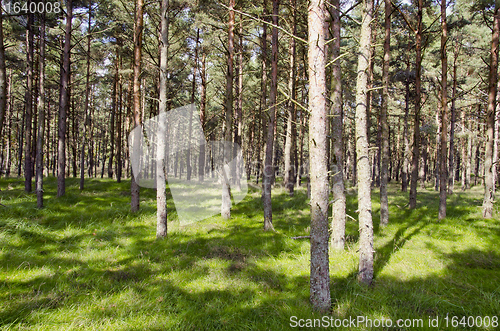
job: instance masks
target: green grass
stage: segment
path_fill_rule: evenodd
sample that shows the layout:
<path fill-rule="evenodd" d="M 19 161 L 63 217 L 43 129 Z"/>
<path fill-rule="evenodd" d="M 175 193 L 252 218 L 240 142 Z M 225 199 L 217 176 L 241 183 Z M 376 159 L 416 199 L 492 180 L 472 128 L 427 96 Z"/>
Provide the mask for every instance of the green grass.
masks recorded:
<path fill-rule="evenodd" d="M 46 183 L 45 209 L 36 210 L 36 195 L 24 193 L 22 179 L 1 179 L 0 205 L 0 330 L 290 330 L 290 317 L 321 318 L 312 312 L 309 303 L 309 244 L 307 240 L 292 240 L 292 236 L 307 235 L 309 230 L 309 210 L 305 191 L 300 188 L 293 198 L 280 189 L 273 192 L 273 219 L 276 232 L 262 232 L 262 205 L 258 189 L 250 187 L 250 195 L 232 209 L 232 218 L 226 221 L 217 216 L 185 226 L 179 226 L 172 203 L 169 199 L 169 237 L 165 240 L 155 241 L 155 190 L 141 189 L 141 211 L 135 215 L 129 212 L 130 182 L 117 183 L 110 180 L 87 180 L 85 191 L 79 192 L 77 179 L 67 179 L 67 194 L 62 198 L 55 198 L 56 180 L 50 177 Z M 407 210 L 407 197 L 393 184 L 390 188 L 390 225 L 379 229 L 379 192 L 373 191 L 373 212 L 375 227 L 375 279 L 372 287 L 364 287 L 357 284 L 357 221 L 347 220 L 347 250 L 330 254 L 330 272 L 334 319 L 364 316 L 373 319 L 424 319 L 424 329 L 428 329 L 428 319 L 438 317 L 444 330 L 444 316 L 484 316 L 500 316 L 500 222 L 498 218 L 483 220 L 480 212 L 482 188 L 478 187 L 466 193 L 456 193 L 449 198 L 447 219 L 437 223 L 437 191 L 419 190 L 417 210 Z M 355 190 L 349 190 L 347 213 L 357 219 Z M 368 327 L 351 328 L 345 330 L 372 329 Z M 391 328 L 391 330 L 404 330 L 412 328 Z"/>

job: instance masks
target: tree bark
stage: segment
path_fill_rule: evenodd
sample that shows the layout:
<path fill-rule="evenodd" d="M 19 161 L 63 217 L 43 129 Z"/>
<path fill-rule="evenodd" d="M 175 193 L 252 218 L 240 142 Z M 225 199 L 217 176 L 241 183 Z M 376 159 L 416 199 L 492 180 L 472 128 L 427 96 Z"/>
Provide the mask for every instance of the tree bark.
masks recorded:
<path fill-rule="evenodd" d="M 333 200 L 332 207 L 332 221 L 331 226 L 332 230 L 331 239 L 331 245 L 332 249 L 343 250 L 345 246 L 346 199 L 345 195 L 343 155 L 344 152 L 342 106 L 342 87 L 340 62 L 338 60 L 332 65 L 331 92 L 331 134 L 332 138 L 331 163 L 331 171 Z M 340 17 L 340 0 L 333 0 L 332 4 L 334 8 L 331 9 L 331 26 L 333 42 L 331 48 L 332 59 L 337 59 L 340 55 L 341 24 Z"/>
<path fill-rule="evenodd" d="M 80 155 L 80 184 L 79 189 L 82 190 L 84 189 L 85 164 L 85 156 L 86 140 L 87 128 L 90 123 L 89 113 L 90 91 L 90 57 L 91 37 L 91 33 L 92 1 L 89 1 L 88 14 L 87 44 L 86 61 L 86 85 L 85 94 L 84 117 L 84 121 L 82 137 L 82 141 Z"/>
<path fill-rule="evenodd" d="M 33 106 L 33 75 L 34 71 L 33 67 L 34 57 L 34 37 L 33 32 L 34 14 L 28 14 L 27 33 L 26 43 L 27 49 L 27 87 L 25 95 L 25 128 L 24 135 L 25 133 L 24 164 L 25 186 L 25 192 L 32 192 L 32 150 L 31 146 L 32 142 L 32 128 Z M 30 2 L 28 1 L 28 6 Z"/>
<path fill-rule="evenodd" d="M 4 124 L 6 116 L 7 104 L 7 79 L 5 57 L 5 51 L 3 31 L 3 12 L 0 12 L 0 137 L 2 136 Z"/>
<path fill-rule="evenodd" d="M 360 254 L 358 280 L 362 283 L 367 285 L 371 284 L 373 277 L 373 260 L 374 256 L 373 241 L 373 228 L 372 219 L 370 171 L 368 143 L 367 120 L 367 107 L 368 97 L 367 93 L 369 60 L 371 44 L 371 25 L 373 5 L 372 0 L 363 0 L 363 18 L 361 28 L 360 42 L 358 59 L 356 93 L 356 140 L 357 162 L 359 227 L 360 235 L 359 239 L 360 247 Z"/>
<path fill-rule="evenodd" d="M 200 122 L 203 129 L 205 128 L 206 106 L 206 92 L 207 88 L 206 73 L 206 54 L 204 50 L 202 50 L 201 69 L 201 84 L 202 90 L 201 88 L 200 105 Z M 206 159 L 205 142 L 201 140 L 200 147 L 200 152 L 198 166 L 199 166 L 198 177 L 199 181 L 202 182 L 204 181 L 205 165 Z M 204 140 L 204 136 L 199 138 Z"/>
<path fill-rule="evenodd" d="M 134 128 L 141 125 L 141 85 L 140 79 L 142 63 L 142 47 L 143 25 L 144 4 L 144 0 L 137 0 L 136 5 L 136 13 L 134 31 L 134 54 L 133 77 L 133 106 Z M 140 205 L 140 191 L 132 170 L 131 183 L 131 212 L 138 212 Z M 140 142 L 135 138 L 131 147 L 138 151 Z"/>
<path fill-rule="evenodd" d="M 392 12 L 391 0 L 385 0 L 385 33 L 384 48 L 383 75 L 382 80 L 383 88 L 382 93 L 381 122 L 381 163 L 380 202 L 380 226 L 386 226 L 389 222 L 389 212 L 387 191 L 388 179 L 389 147 L 389 129 L 387 112 L 388 114 L 389 90 L 389 76 L 390 54 L 391 10 Z"/>
<path fill-rule="evenodd" d="M 441 75 L 441 122 L 440 171 L 440 195 L 438 218 L 440 220 L 446 218 L 446 201 L 447 197 L 448 171 L 447 163 L 448 159 L 447 143 L 448 133 L 448 117 L 447 94 L 447 53 L 446 49 L 447 37 L 446 8 L 446 0 L 441 0 L 441 26 L 442 30 L 441 41 L 441 62 L 442 66 Z"/>
<path fill-rule="evenodd" d="M 456 111 L 457 83 L 457 63 L 459 52 L 459 48 L 458 43 L 455 47 L 455 51 L 453 65 L 453 81 L 452 90 L 451 113 L 450 134 L 449 153 L 448 176 L 448 194 L 453 194 L 455 181 L 454 174 L 455 163 L 454 159 L 455 147 L 455 133 Z"/>
<path fill-rule="evenodd" d="M 266 146 L 263 187 L 264 222 L 264 230 L 273 230 L 272 217 L 271 185 L 274 177 L 273 156 L 274 134 L 277 96 L 278 50 L 278 31 L 277 27 L 278 23 L 278 6 L 279 0 L 272 0 L 273 7 L 272 20 L 273 24 L 272 33 L 272 46 L 271 69 L 270 105 L 267 116 L 268 121 L 267 126 Z"/>
<path fill-rule="evenodd" d="M 493 151 L 494 135 L 495 115 L 498 69 L 498 52 L 500 28 L 500 8 L 496 1 L 495 6 L 490 57 L 490 62 L 488 99 L 488 103 L 486 123 L 486 142 L 484 168 L 484 174 L 485 190 L 483 204 L 483 218 L 491 218 L 493 214 L 494 189 L 493 187 L 494 183 L 492 167 L 493 163 Z"/>
<path fill-rule="evenodd" d="M 45 127 L 44 129 L 45 119 L 44 120 L 45 107 L 45 92 L 44 85 L 45 67 L 44 69 L 45 61 L 45 20 L 46 14 L 41 12 L 40 31 L 40 45 L 39 68 L 39 86 L 38 115 L 38 132 L 37 137 L 36 160 L 36 182 L 37 204 L 37 208 L 43 208 L 43 144 Z M 45 4 L 45 0 L 41 3 Z"/>
<path fill-rule="evenodd" d="M 161 117 L 166 115 L 167 105 L 168 56 L 169 10 L 169 0 L 162 0 L 161 5 L 161 33 L 160 37 L 161 41 L 160 46 L 160 75 L 159 98 L 159 113 L 158 130 L 159 136 L 156 137 L 158 146 L 157 151 L 156 160 L 157 206 L 157 222 L 156 237 L 159 239 L 167 236 L 167 208 L 166 185 L 166 140 L 167 122 Z"/>
<path fill-rule="evenodd" d="M 233 152 L 230 143 L 232 140 L 233 94 L 233 73 L 234 51 L 234 36 L 235 14 L 234 10 L 235 0 L 229 0 L 229 8 L 228 35 L 228 50 L 226 82 L 225 118 L 225 127 L 224 138 L 225 142 L 224 151 L 224 163 L 229 163 Z M 221 214 L 224 219 L 229 219 L 231 215 L 230 181 L 229 176 L 231 174 L 226 173 L 224 167 L 221 168 L 222 178 L 222 195 Z"/>
<path fill-rule="evenodd" d="M 296 52 L 295 36 L 296 32 L 296 0 L 290 0 L 290 5 L 292 9 L 291 15 L 292 23 L 292 35 L 289 39 L 289 51 L 290 55 L 289 74 L 289 80 L 288 84 L 290 96 L 290 99 L 287 106 L 287 119 L 286 138 L 284 152 L 284 185 L 290 196 L 294 195 L 295 177 L 296 170 L 294 167 L 295 141 L 296 134 L 295 117 L 296 105 L 294 102 L 296 99 L 296 91 L 295 87 L 296 83 L 296 66 L 295 62 Z"/>
<path fill-rule="evenodd" d="M 308 38 L 309 104 L 310 119 L 309 124 L 310 173 L 311 187 L 311 220 L 310 237 L 311 249 L 310 284 L 310 299 L 315 310 L 322 312 L 328 312 L 331 307 L 331 302 L 329 282 L 329 274 L 328 241 L 329 237 L 328 228 L 328 196 L 329 198 L 327 159 L 326 155 L 327 133 L 326 85 L 325 68 L 326 63 L 325 52 L 325 31 L 324 27 L 325 15 L 324 0 L 311 0 L 308 9 Z"/>
<path fill-rule="evenodd" d="M 416 208 L 417 198 L 418 169 L 420 153 L 419 154 L 420 140 L 420 129 L 421 89 L 421 81 L 422 43 L 422 36 L 423 26 L 422 22 L 423 12 L 423 0 L 418 0 L 417 19 L 416 44 L 416 67 L 415 90 L 415 103 L 414 124 L 413 147 L 413 152 L 411 168 L 410 195 L 409 193 L 409 208 L 412 209 Z"/>
<path fill-rule="evenodd" d="M 66 162 L 66 133 L 67 129 L 66 125 L 67 119 L 67 114 L 69 107 L 69 91 L 70 69 L 71 36 L 72 16 L 72 0 L 67 0 L 66 5 L 66 21 L 65 38 L 63 54 L 63 65 L 61 75 L 60 97 L 59 112 L 58 148 L 58 163 L 57 180 L 58 184 L 57 195 L 59 197 L 65 195 L 65 184 Z"/>

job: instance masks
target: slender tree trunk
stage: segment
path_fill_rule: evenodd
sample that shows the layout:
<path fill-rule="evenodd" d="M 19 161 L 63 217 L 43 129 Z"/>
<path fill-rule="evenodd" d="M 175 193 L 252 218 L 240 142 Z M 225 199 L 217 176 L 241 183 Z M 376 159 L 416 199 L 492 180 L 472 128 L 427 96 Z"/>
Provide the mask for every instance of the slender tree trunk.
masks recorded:
<path fill-rule="evenodd" d="M 346 205 L 345 188 L 343 175 L 344 171 L 343 158 L 344 148 L 343 133 L 342 110 L 342 92 L 341 69 L 340 63 L 338 60 L 332 65 L 331 92 L 331 125 L 332 147 L 331 153 L 332 183 L 333 200 L 332 207 L 332 224 L 331 245 L 332 249 L 343 250 L 345 245 Z M 332 4 L 334 8 L 331 9 L 331 26 L 333 42 L 331 48 L 332 60 L 337 59 L 340 55 L 340 41 L 341 37 L 340 32 L 341 28 L 340 13 L 340 0 L 333 0 Z"/>
<path fill-rule="evenodd" d="M 44 127 L 45 121 L 44 117 L 45 107 L 45 97 L 44 80 L 45 72 L 44 68 L 45 62 L 45 20 L 46 14 L 41 12 L 40 31 L 40 45 L 39 68 L 39 89 L 38 112 L 39 112 L 37 141 L 36 156 L 36 181 L 37 203 L 37 208 L 43 208 L 43 151 Z M 45 4 L 45 0 L 41 3 Z"/>
<path fill-rule="evenodd" d="M 159 102 L 159 108 L 158 135 L 156 138 L 158 146 L 156 159 L 157 205 L 157 221 L 156 238 L 163 238 L 167 236 L 167 208 L 166 185 L 166 153 L 167 143 L 165 139 L 167 131 L 167 126 L 166 119 L 162 116 L 166 116 L 167 104 L 168 56 L 169 10 L 169 0 L 162 0 L 161 5 L 161 16 L 160 71 Z"/>
<path fill-rule="evenodd" d="M 422 36 L 423 26 L 422 22 L 423 12 L 423 0 L 418 0 L 417 19 L 416 44 L 416 67 L 415 90 L 415 103 L 414 124 L 413 147 L 413 152 L 411 168 L 410 195 L 409 193 L 409 208 L 412 209 L 416 208 L 417 198 L 418 166 L 420 155 L 419 151 L 420 143 L 420 124 L 421 92 L 421 81 L 422 43 Z"/>
<path fill-rule="evenodd" d="M 133 105 L 134 127 L 135 128 L 141 125 L 141 84 L 140 79 L 142 63 L 142 48 L 143 26 L 144 4 L 144 0 L 137 0 L 136 5 L 136 11 L 134 31 L 134 54 L 133 77 Z M 140 193 L 139 187 L 132 170 L 131 183 L 131 212 L 138 212 L 140 205 L 140 199 L 139 201 Z M 140 141 L 138 139 L 134 139 L 131 148 L 137 151 L 139 148 Z"/>
<path fill-rule="evenodd" d="M 453 80 L 452 93 L 451 112 L 450 135 L 449 155 L 448 174 L 448 194 L 453 194 L 455 180 L 454 175 L 455 161 L 454 163 L 455 135 L 456 109 L 457 85 L 457 62 L 459 50 L 458 43 L 455 47 L 455 51 L 453 65 Z"/>
<path fill-rule="evenodd" d="M 409 164 L 410 150 L 408 127 L 409 110 L 410 102 L 410 72 L 409 49 L 408 51 L 407 58 L 407 62 L 405 86 L 405 108 L 403 130 L 404 147 L 403 158 L 403 165 L 401 178 L 402 184 L 402 192 L 407 192 L 408 184 L 408 176 Z"/>
<path fill-rule="evenodd" d="M 88 14 L 87 44 L 86 65 L 87 72 L 86 73 L 86 87 L 85 94 L 84 117 L 84 121 L 82 137 L 82 141 L 80 155 L 80 184 L 79 189 L 84 190 L 85 161 L 85 156 L 86 140 L 87 128 L 90 123 L 89 115 L 90 83 L 90 58 L 91 36 L 91 21 L 92 1 L 89 1 Z"/>
<path fill-rule="evenodd" d="M 272 33 L 272 46 L 271 69 L 271 77 L 270 100 L 271 105 L 268 114 L 267 133 L 266 142 L 265 163 L 264 170 L 263 191 L 264 219 L 264 230 L 273 230 L 272 217 L 271 185 L 274 177 L 273 156 L 274 133 L 277 95 L 278 51 L 278 31 L 277 27 L 278 23 L 278 8 L 279 0 L 272 0 L 273 7 L 272 20 L 273 24 Z"/>
<path fill-rule="evenodd" d="M 360 245 L 359 251 L 360 255 L 358 281 L 367 285 L 371 284 L 373 277 L 373 260 L 374 256 L 373 241 L 373 228 L 372 219 L 370 171 L 368 143 L 367 120 L 367 104 L 368 100 L 367 95 L 369 59 L 370 55 L 371 39 L 371 28 L 370 24 L 372 19 L 373 4 L 371 0 L 363 0 L 363 11 L 357 71 L 356 98 L 356 139 L 357 161 L 359 227 L 360 235 L 359 239 Z"/>
<path fill-rule="evenodd" d="M 65 195 L 65 184 L 66 162 L 66 134 L 67 130 L 66 126 L 67 118 L 67 114 L 69 107 L 69 92 L 70 70 L 71 31 L 72 15 L 72 0 L 67 0 L 66 5 L 66 23 L 65 38 L 63 54 L 63 65 L 61 75 L 60 100 L 59 109 L 59 121 L 58 144 L 58 167 L 57 180 L 58 184 L 57 195 L 59 197 Z"/>
<path fill-rule="evenodd" d="M 113 80 L 113 91 L 111 112 L 109 120 L 110 147 L 109 154 L 108 168 L 107 169 L 108 174 L 108 178 L 113 178 L 114 173 L 113 172 L 113 165 L 115 150 L 115 115 L 118 109 L 118 97 L 119 99 L 118 90 L 119 64 L 119 53 L 117 47 L 116 51 L 115 66 L 115 72 Z"/>
<path fill-rule="evenodd" d="M 294 177 L 296 170 L 293 166 L 295 162 L 293 158 L 295 149 L 294 142 L 296 134 L 295 129 L 295 110 L 296 106 L 294 102 L 296 99 L 295 82 L 296 78 L 295 63 L 296 48 L 294 36 L 296 33 L 296 0 L 290 0 L 292 24 L 292 35 L 289 39 L 290 66 L 289 69 L 289 82 L 288 82 L 290 97 L 287 108 L 288 113 L 287 118 L 286 138 L 284 152 L 284 185 L 290 196 L 293 196 L 294 192 L 295 179 Z"/>
<path fill-rule="evenodd" d="M 263 17 L 264 21 L 263 26 L 263 32 L 261 38 L 261 67 L 262 71 L 261 88 L 261 95 L 259 111 L 259 119 L 260 127 L 262 132 L 259 132 L 259 136 L 257 148 L 257 165 L 256 184 L 258 184 L 259 179 L 262 166 L 261 148 L 262 144 L 260 142 L 264 140 L 265 135 L 266 131 L 266 127 L 267 117 L 264 121 L 264 111 L 267 107 L 267 65 L 268 61 L 267 50 L 267 25 L 266 23 L 268 19 L 267 5 L 267 1 L 263 0 Z M 262 139 L 259 138 L 262 133 Z"/>
<path fill-rule="evenodd" d="M 448 132 L 447 128 L 448 124 L 447 87 L 447 53 L 446 49 L 447 37 L 446 8 L 446 0 L 441 0 L 441 25 L 442 29 L 441 42 L 441 62 L 442 66 L 441 93 L 441 130 L 440 163 L 440 197 L 438 219 L 440 220 L 446 217 L 446 201 L 447 197 L 448 171 L 447 163 L 448 157 L 447 144 Z"/>
<path fill-rule="evenodd" d="M 205 128 L 206 106 L 206 91 L 207 87 L 206 74 L 206 54 L 204 50 L 202 50 L 201 69 L 201 84 L 202 90 L 201 88 L 200 105 L 200 120 L 202 128 Z M 199 138 L 204 139 L 200 143 L 200 152 L 198 166 L 199 166 L 198 177 L 199 181 L 202 182 L 204 181 L 205 167 L 206 160 L 206 156 L 204 136 Z"/>
<path fill-rule="evenodd" d="M 32 137 L 33 95 L 33 82 L 34 42 L 33 30 L 34 18 L 34 14 L 28 14 L 27 37 L 26 41 L 27 43 L 27 87 L 25 97 L 26 108 L 25 123 L 25 147 L 24 151 L 25 157 L 24 163 L 25 185 L 25 192 L 32 192 L 32 150 L 31 146 L 32 142 Z M 31 3 L 29 0 L 27 4 Z"/>
<path fill-rule="evenodd" d="M 489 85 L 488 98 L 487 118 L 486 123 L 486 142 L 484 168 L 485 172 L 484 180 L 485 184 L 485 190 L 483 204 L 483 218 L 491 218 L 493 214 L 494 184 L 492 168 L 493 158 L 494 129 L 495 121 L 495 113 L 496 101 L 498 69 L 498 52 L 500 28 L 500 8 L 496 1 L 495 6 L 492 36 L 490 59 Z"/>
<path fill-rule="evenodd" d="M 389 129 L 387 112 L 388 114 L 389 90 L 389 76 L 390 54 L 390 43 L 391 11 L 392 11 L 391 0 L 385 0 L 385 29 L 384 52 L 383 71 L 382 78 L 383 82 L 381 116 L 381 133 L 382 137 L 381 144 L 381 172 L 380 195 L 380 225 L 384 226 L 389 223 L 389 212 L 387 191 L 388 179 L 389 147 Z"/>
<path fill-rule="evenodd" d="M 238 157 L 238 147 L 243 148 L 242 142 L 243 128 L 243 62 L 244 58 L 243 56 L 244 52 L 243 43 L 243 17 L 240 13 L 239 36 L 238 69 L 238 74 L 237 78 L 238 86 L 237 85 L 238 92 L 237 96 L 236 119 L 236 129 L 234 137 L 235 137 L 234 142 L 233 159 L 235 159 L 235 162 L 233 162 L 235 178 L 233 180 L 235 187 L 237 191 L 241 191 L 241 185 L 242 169 L 243 165 L 242 162 L 242 158 Z"/>
<path fill-rule="evenodd" d="M 7 104 L 7 79 L 5 57 L 5 51 L 3 31 L 3 12 L 0 12 L 0 137 L 2 136 L 4 124 L 6 116 Z M 10 145 L 10 138 L 9 143 Z"/>
<path fill-rule="evenodd" d="M 192 125 L 193 111 L 195 102 L 196 84 L 196 78 L 198 67 L 198 58 L 199 36 L 199 29 L 197 29 L 197 33 L 194 52 L 193 78 L 192 82 L 191 97 L 191 104 L 193 105 L 190 109 L 189 121 L 188 136 L 188 144 L 186 152 L 187 179 L 189 182 L 191 179 L 192 172 L 191 157 L 191 145 Z"/>
<path fill-rule="evenodd" d="M 328 228 L 328 198 L 329 197 L 327 159 L 326 155 L 327 135 L 326 84 L 325 69 L 326 62 L 325 53 L 325 31 L 324 27 L 325 17 L 324 1 L 320 0 L 311 0 L 308 9 L 308 42 L 309 97 L 309 109 L 310 113 L 309 132 L 311 195 L 311 216 L 310 241 L 311 245 L 310 288 L 310 299 L 315 310 L 322 312 L 328 312 L 331 307 L 331 302 L 329 282 L 329 274 L 328 241 L 329 237 Z"/>
<path fill-rule="evenodd" d="M 123 57 L 120 52 L 122 48 L 122 42 L 123 41 L 119 40 L 118 45 L 118 49 L 117 54 L 120 54 L 118 85 L 119 96 L 118 100 L 116 128 L 117 133 L 116 142 L 116 173 L 117 183 L 121 183 L 122 173 L 122 149 L 123 141 L 122 137 L 123 107 L 123 87 L 122 74 L 120 73 L 122 69 Z"/>
<path fill-rule="evenodd" d="M 233 93 L 233 71 L 234 49 L 234 34 L 235 14 L 234 10 L 235 0 L 229 0 L 229 6 L 228 37 L 228 50 L 226 82 L 225 128 L 224 137 L 225 142 L 224 155 L 224 163 L 227 164 L 231 161 L 232 151 L 230 142 L 232 141 Z M 221 214 L 224 219 L 229 219 L 231 215 L 230 181 L 229 176 L 224 169 L 224 167 L 221 168 L 222 178 L 222 197 Z"/>

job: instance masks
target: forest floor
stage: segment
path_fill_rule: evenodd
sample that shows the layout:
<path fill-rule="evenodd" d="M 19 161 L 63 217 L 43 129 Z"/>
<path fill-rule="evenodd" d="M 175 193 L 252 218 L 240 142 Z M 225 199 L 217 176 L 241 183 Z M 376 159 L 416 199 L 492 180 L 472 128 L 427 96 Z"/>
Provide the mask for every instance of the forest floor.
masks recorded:
<path fill-rule="evenodd" d="M 156 218 L 155 190 L 141 188 L 141 212 L 130 214 L 130 181 L 117 182 L 108 179 L 86 180 L 86 189 L 80 193 L 77 179 L 67 179 L 66 196 L 55 198 L 56 182 L 53 177 L 45 181 L 45 209 L 37 210 L 35 194 L 25 194 L 23 179 L 1 179 L 0 183 L 0 261 L 0 330 L 286 330 L 323 316 L 312 313 L 309 302 L 309 243 L 307 239 L 295 240 L 290 237 L 308 235 L 310 218 L 306 192 L 301 187 L 292 198 L 280 189 L 273 191 L 273 221 L 276 232 L 262 232 L 263 214 L 259 190 L 252 187 L 242 203 L 233 206 L 231 219 L 226 221 L 217 216 L 185 226 L 180 226 L 170 200 L 168 239 L 155 240 Z M 398 191 L 399 187 L 392 183 L 389 190 L 390 225 L 379 229 L 379 209 L 378 190 L 373 190 L 373 219 L 375 226 L 375 278 L 372 287 L 359 286 L 356 280 L 358 257 L 357 222 L 347 219 L 347 246 L 344 252 L 330 252 L 330 268 L 333 309 L 332 318 L 345 320 L 343 330 L 387 329 L 396 330 L 419 329 L 442 330 L 456 322 L 457 329 L 480 329 L 479 323 L 491 325 L 483 329 L 494 330 L 500 313 L 500 218 L 484 220 L 481 216 L 482 187 L 464 193 L 460 191 L 448 197 L 448 218 L 437 222 L 438 193 L 431 189 L 419 190 L 417 210 L 407 210 L 407 194 Z M 380 320 L 403 321 L 408 327 L 371 328 L 366 324 L 352 324 L 359 317 Z M 349 189 L 347 213 L 356 219 L 356 193 Z M 438 318 L 437 329 L 428 325 Z M 419 327 L 411 328 L 409 323 L 416 323 Z"/>

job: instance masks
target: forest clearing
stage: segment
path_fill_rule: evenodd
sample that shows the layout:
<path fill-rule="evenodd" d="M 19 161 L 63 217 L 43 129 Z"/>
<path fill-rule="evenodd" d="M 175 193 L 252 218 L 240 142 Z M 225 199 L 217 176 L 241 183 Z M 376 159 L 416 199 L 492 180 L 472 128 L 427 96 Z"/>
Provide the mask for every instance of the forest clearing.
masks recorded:
<path fill-rule="evenodd" d="M 48 193 L 49 206 L 41 210 L 35 208 L 36 197 L 23 193 L 23 182 L 8 179 L 9 190 L 4 192 L 3 203 L 10 207 L 1 209 L 0 236 L 2 278 L 0 290 L 1 299 L 0 322 L 3 329 L 74 330 L 281 330 L 290 328 L 292 315 L 301 318 L 322 318 L 309 305 L 309 244 L 307 240 L 290 238 L 307 234 L 311 223 L 305 190 L 300 188 L 292 198 L 283 189 L 276 192 L 273 200 L 275 232 L 262 232 L 262 205 L 259 190 L 252 188 L 244 201 L 233 209 L 233 218 L 225 221 L 220 215 L 183 227 L 177 226 L 175 209 L 169 209 L 169 240 L 155 241 L 156 204 L 154 189 L 144 190 L 141 200 L 143 207 L 138 215 L 130 214 L 128 205 L 130 182 L 117 183 L 111 180 L 89 180 L 87 191 L 79 192 L 77 179 L 68 179 L 68 192 L 62 200 Z M 372 287 L 361 286 L 356 280 L 358 258 L 357 225 L 355 221 L 347 221 L 347 242 L 346 251 L 331 253 L 330 260 L 333 317 L 341 319 L 360 316 L 376 319 L 424 319 L 426 327 L 412 329 L 459 330 L 467 327 L 444 328 L 444 316 L 498 316 L 500 297 L 498 292 L 500 260 L 500 220 L 481 218 L 481 190 L 478 186 L 467 192 L 454 194 L 449 201 L 447 218 L 436 224 L 438 200 L 434 189 L 421 192 L 417 208 L 411 211 L 403 208 L 408 196 L 396 192 L 395 184 L 389 186 L 391 222 L 386 228 L 375 227 L 375 279 Z M 354 189 L 348 189 L 346 213 L 354 215 L 356 200 Z M 428 319 L 440 317 L 440 328 L 428 328 Z M 56 192 L 56 178 L 48 178 L 47 191 Z M 347 330 L 370 330 L 361 326 L 341 328 Z M 374 199 L 374 215 L 380 204 Z M 494 330 L 498 328 L 491 326 L 477 329 Z"/>

